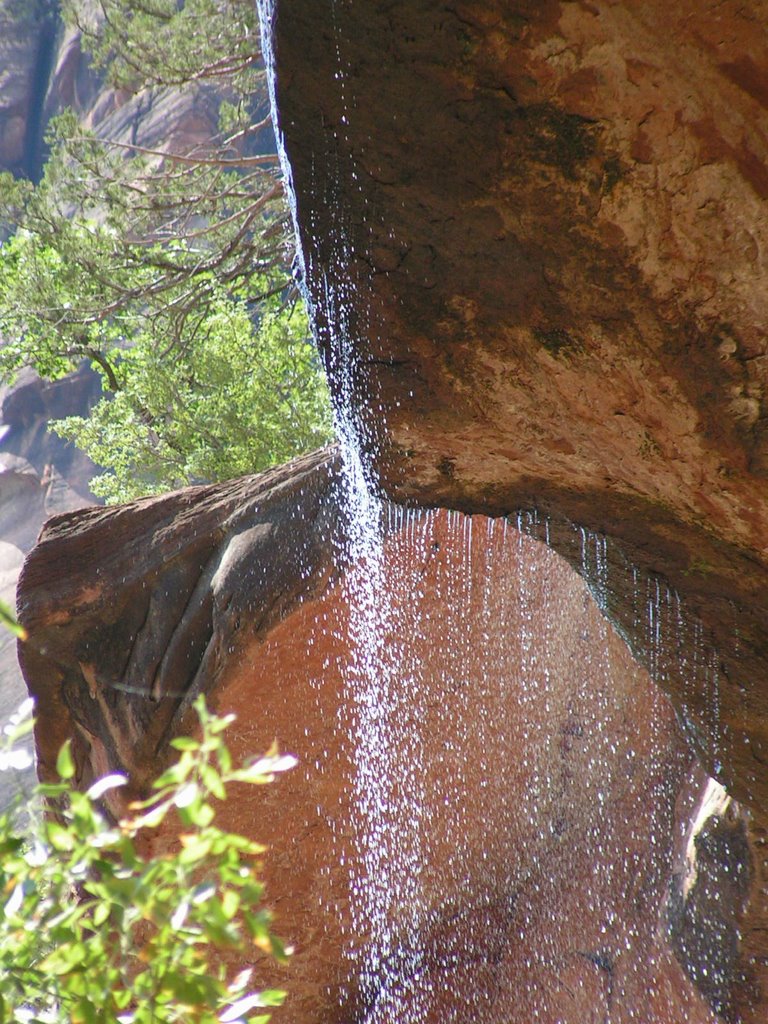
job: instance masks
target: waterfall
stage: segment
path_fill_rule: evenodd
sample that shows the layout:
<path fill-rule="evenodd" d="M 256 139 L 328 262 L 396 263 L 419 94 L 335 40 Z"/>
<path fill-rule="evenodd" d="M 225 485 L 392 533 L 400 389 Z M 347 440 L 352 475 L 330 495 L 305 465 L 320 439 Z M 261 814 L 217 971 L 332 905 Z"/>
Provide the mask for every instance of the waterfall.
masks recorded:
<path fill-rule="evenodd" d="M 349 282 L 345 270 L 354 264 L 342 195 L 326 196 L 335 213 L 324 266 L 309 266 L 299 245 L 299 277 L 315 330 L 332 334 L 324 348 L 334 378 L 335 420 L 342 456 L 342 525 L 335 549 L 346 617 L 337 731 L 348 743 L 350 819 L 338 826 L 338 851 L 348 878 L 348 898 L 335 909 L 344 922 L 350 1016 L 362 1024 L 576 1024 L 621 1022 L 710 1024 L 716 1018 L 681 972 L 664 934 L 665 904 L 679 822 L 675 820 L 677 794 L 685 787 L 691 760 L 676 730 L 672 709 L 608 625 L 603 615 L 611 588 L 606 537 L 580 530 L 582 569 L 596 601 L 561 559 L 525 533 L 541 526 L 535 513 L 520 513 L 515 522 L 398 507 L 382 499 L 372 474 L 372 445 L 359 404 L 359 338 L 377 327 L 352 319 L 364 281 Z M 646 622 L 654 675 L 662 679 L 669 638 L 685 627 L 675 595 L 635 577 L 636 618 Z M 329 132 L 343 141 L 354 109 L 339 45 L 335 81 L 342 113 Z M 275 85 L 269 27 L 275 14 L 275 0 L 259 0 L 274 109 Z M 276 132 L 297 235 L 301 226 L 278 118 Z M 338 42 L 340 27 L 334 21 L 328 32 Z M 376 394 L 365 395 L 367 406 L 376 410 Z M 340 623 L 322 625 L 338 635 Z"/>

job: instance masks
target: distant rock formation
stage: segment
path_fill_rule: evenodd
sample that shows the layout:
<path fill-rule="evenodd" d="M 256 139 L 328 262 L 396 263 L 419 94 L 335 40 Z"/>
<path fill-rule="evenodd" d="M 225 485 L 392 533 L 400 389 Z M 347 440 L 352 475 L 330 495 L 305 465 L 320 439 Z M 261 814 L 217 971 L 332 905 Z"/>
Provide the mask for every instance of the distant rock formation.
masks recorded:
<path fill-rule="evenodd" d="M 32 5 L 16 0 L 0 0 L 0 168 L 35 180 L 39 178 L 45 153 L 44 135 L 50 118 L 70 106 L 78 115 L 84 126 L 114 141 L 185 153 L 208 144 L 217 130 L 220 95 L 210 85 L 200 84 L 180 89 L 148 89 L 134 96 L 107 86 L 100 75 L 93 72 L 82 49 L 80 33 L 63 25 L 53 5 Z"/>
<path fill-rule="evenodd" d="M 578 577 L 552 552 L 504 522 L 385 506 L 383 551 L 352 556 L 338 456 L 331 449 L 254 477 L 109 508 L 76 511 L 52 518 L 26 563 L 18 605 L 31 639 L 20 648 L 25 675 L 39 707 L 36 737 L 42 778 L 52 777 L 59 744 L 71 737 L 80 786 L 111 770 L 128 771 L 135 795 L 169 758 L 168 738 L 194 725 L 187 711 L 192 695 L 204 691 L 215 708 L 238 713 L 231 742 L 237 758 L 257 755 L 276 740 L 299 757 L 300 767 L 276 784 L 228 801 L 220 810 L 225 823 L 269 844 L 265 873 L 278 929 L 297 949 L 284 973 L 259 962 L 262 977 L 288 987 L 289 1002 L 274 1018 L 297 1024 L 390 1024 L 412 1018 L 481 1024 L 555 1022 L 663 1020 L 667 1024 L 711 1024 L 735 977 L 734 955 L 717 957 L 725 965 L 716 994 L 697 981 L 696 969 L 734 942 L 753 877 L 746 845 L 698 859 L 698 882 L 682 892 L 689 849 L 710 850 L 718 832 L 712 818 L 693 824 L 707 778 L 683 742 L 670 707 L 607 624 Z M 705 920 L 687 894 L 705 892 L 710 863 L 745 880 L 740 899 Z M 123 810 L 123 790 L 108 794 L 115 816 Z M 166 831 L 151 841 L 158 853 L 173 839 Z M 707 926 L 720 945 L 707 944 Z"/>
<path fill-rule="evenodd" d="M 46 10 L 44 5 L 19 3 L 15 0 L 0 0 L 0 169 L 33 178 L 39 177 L 42 148 L 43 113 L 58 24 L 56 16 Z"/>
<path fill-rule="evenodd" d="M 89 458 L 48 430 L 49 420 L 71 415 L 84 415 L 100 395 L 100 383 L 97 374 L 83 367 L 76 373 L 54 383 L 44 382 L 31 371 L 23 371 L 14 386 L 0 388 L 0 597 L 12 610 L 16 603 L 16 584 L 25 556 L 32 548 L 44 523 L 50 516 L 94 504 L 96 500 L 87 486 L 96 469 Z M 5 723 L 27 695 L 17 658 L 15 638 L 4 629 L 0 631 L 0 723 Z M 34 778 L 34 770 L 21 776 L 0 774 L 0 807 L 4 807 L 20 785 L 25 786 Z"/>

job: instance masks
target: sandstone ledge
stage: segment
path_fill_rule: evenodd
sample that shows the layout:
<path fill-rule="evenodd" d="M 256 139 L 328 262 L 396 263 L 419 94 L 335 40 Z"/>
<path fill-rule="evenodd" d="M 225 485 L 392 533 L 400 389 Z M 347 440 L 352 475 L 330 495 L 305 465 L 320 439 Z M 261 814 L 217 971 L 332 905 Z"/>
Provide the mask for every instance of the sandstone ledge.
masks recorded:
<path fill-rule="evenodd" d="M 201 685 L 212 688 L 228 652 L 244 629 L 256 635 L 278 621 L 298 598 L 322 583 L 330 570 L 334 482 L 337 456 L 329 449 L 260 475 L 209 487 L 195 487 L 117 507 L 85 509 L 51 518 L 26 563 L 19 584 L 18 613 L 31 638 L 19 648 L 23 671 L 39 708 L 36 734 L 41 778 L 51 776 L 61 742 L 72 736 L 82 784 L 108 769 L 127 771 L 139 788 L 156 772 L 158 754 Z"/>

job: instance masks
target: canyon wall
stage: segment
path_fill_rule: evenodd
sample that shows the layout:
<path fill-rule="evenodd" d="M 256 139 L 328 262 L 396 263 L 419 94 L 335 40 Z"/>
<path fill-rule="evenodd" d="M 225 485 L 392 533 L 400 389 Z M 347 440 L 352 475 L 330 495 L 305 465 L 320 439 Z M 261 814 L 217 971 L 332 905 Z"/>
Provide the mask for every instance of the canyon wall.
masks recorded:
<path fill-rule="evenodd" d="M 193 84 L 186 88 L 155 88 L 132 94 L 113 88 L 89 67 L 79 30 L 64 26 L 52 5 L 0 0 L 0 168 L 34 180 L 39 179 L 46 151 L 44 136 L 50 119 L 68 107 L 74 110 L 84 127 L 91 129 L 99 136 L 118 142 L 185 153 L 209 144 L 218 127 L 219 92 L 208 84 Z"/>
<path fill-rule="evenodd" d="M 387 580 L 386 693 L 373 694 L 357 650 L 365 628 L 349 609 L 367 570 L 348 554 L 335 456 L 318 455 L 264 477 L 53 519 L 27 564 L 19 609 L 31 635 L 21 657 L 37 703 L 40 774 L 49 777 L 60 742 L 74 735 L 80 782 L 123 768 L 139 793 L 167 754 L 167 738 L 189 725 L 188 700 L 202 689 L 223 709 L 238 707 L 237 753 L 258 754 L 275 736 L 301 757 L 301 769 L 255 801 L 229 804 L 230 822 L 269 842 L 268 879 L 280 929 L 298 948 L 284 981 L 293 994 L 285 1020 L 384 1023 L 407 1020 L 584 1020 L 763 1021 L 768 1001 L 765 973 L 768 720 L 766 713 L 765 297 L 766 5 L 557 2 L 277 0 L 263 4 L 276 67 L 277 111 L 293 178 L 305 284 L 337 400 L 356 423 L 368 462 L 392 498 L 508 518 L 521 532 L 483 518 L 392 512 L 379 579 Z M 5 22 L 7 102 L 0 110 L 0 164 L 34 177 L 41 161 L 40 126 L 63 103 L 73 103 L 86 124 L 133 142 L 195 146 L 212 131 L 206 96 L 130 98 L 105 88 L 85 69 L 76 35 L 40 22 L 36 38 Z M 708 772 L 746 805 L 692 824 Z M 39 499 L 52 485 L 16 463 L 6 480 Z M 383 701 L 395 724 L 371 733 L 364 694 Z M 544 538 L 587 578 L 597 606 L 560 561 L 532 538 Z M 600 617 L 599 604 L 651 674 L 644 673 Z M 370 787 L 390 810 L 375 824 Z"/>
<path fill-rule="evenodd" d="M 262 5 L 274 74 L 276 114 L 293 185 L 303 276 L 336 399 L 354 424 L 373 474 L 389 496 L 405 502 L 517 517 L 532 534 L 545 539 L 586 577 L 601 606 L 673 702 L 689 741 L 709 770 L 754 813 L 758 874 L 767 877 L 765 819 L 768 797 L 768 573 L 766 477 L 766 276 L 768 129 L 768 5 L 730 3 L 630 4 L 605 0 L 427 3 L 273 0 Z M 755 1020 L 768 1004 L 762 907 L 744 938 Z"/>

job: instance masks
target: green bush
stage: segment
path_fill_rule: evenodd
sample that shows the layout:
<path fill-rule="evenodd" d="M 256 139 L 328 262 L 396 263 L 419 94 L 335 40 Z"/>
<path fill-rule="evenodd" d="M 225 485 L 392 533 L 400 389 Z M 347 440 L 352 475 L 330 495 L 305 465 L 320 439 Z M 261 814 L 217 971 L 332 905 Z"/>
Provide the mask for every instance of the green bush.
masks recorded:
<path fill-rule="evenodd" d="M 250 969 L 235 970 L 224 964 L 235 959 L 247 964 L 258 950 L 283 960 L 288 952 L 271 932 L 269 911 L 263 906 L 263 887 L 256 874 L 263 848 L 248 838 L 222 830 L 215 825 L 215 802 L 224 799 L 230 783 L 264 784 L 295 763 L 293 758 L 272 753 L 244 767 L 235 768 L 222 734 L 234 716 L 214 717 L 200 697 L 195 705 L 201 722 L 201 739 L 180 738 L 171 742 L 180 753 L 179 760 L 156 780 L 150 798 L 130 805 L 130 814 L 118 822 L 110 821 L 100 801 L 110 789 L 127 783 L 124 775 L 108 775 L 82 793 L 73 786 L 75 767 L 68 743 L 60 752 L 56 766 L 61 782 L 37 786 L 38 801 L 49 811 L 22 822 L 17 808 L 0 815 L 0 952 L 0 1021 L 57 1024 L 160 1024 L 183 1021 L 204 1024 L 262 1024 L 270 1019 L 269 1008 L 281 1004 L 284 993 L 273 990 L 252 991 Z M 149 859 L 141 853 L 140 836 L 169 819 L 180 834 L 176 848 Z M 25 754 L 13 746 L 31 727 L 29 701 L 5 728 L 8 745 L 0 769 L 19 768 Z"/>

